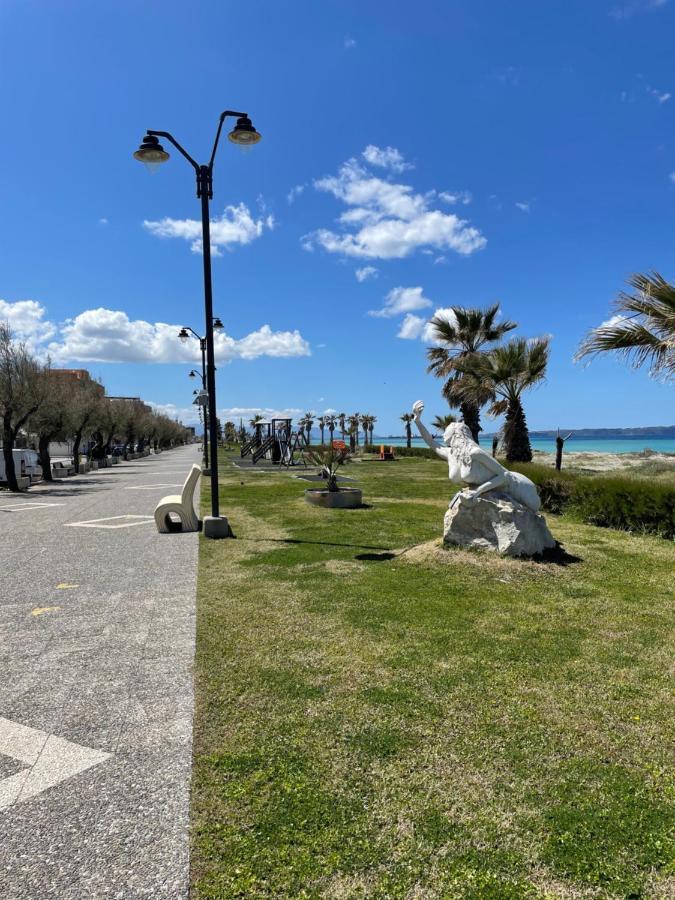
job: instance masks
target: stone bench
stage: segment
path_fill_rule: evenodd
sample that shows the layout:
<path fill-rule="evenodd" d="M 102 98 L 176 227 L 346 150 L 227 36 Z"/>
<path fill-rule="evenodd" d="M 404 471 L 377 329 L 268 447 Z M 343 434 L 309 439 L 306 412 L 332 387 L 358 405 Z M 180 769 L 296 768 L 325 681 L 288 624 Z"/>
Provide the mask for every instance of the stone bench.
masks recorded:
<path fill-rule="evenodd" d="M 56 477 L 67 477 L 75 475 L 75 469 L 73 465 L 60 462 L 52 463 L 52 475 Z"/>
<path fill-rule="evenodd" d="M 199 520 L 194 510 L 193 495 L 202 473 L 201 466 L 194 464 L 191 469 L 184 484 L 180 495 L 170 495 L 163 498 L 156 507 L 154 515 L 157 528 L 159 533 L 167 533 L 179 531 L 199 531 Z M 180 522 L 174 522 L 171 518 L 171 513 L 179 516 Z"/>

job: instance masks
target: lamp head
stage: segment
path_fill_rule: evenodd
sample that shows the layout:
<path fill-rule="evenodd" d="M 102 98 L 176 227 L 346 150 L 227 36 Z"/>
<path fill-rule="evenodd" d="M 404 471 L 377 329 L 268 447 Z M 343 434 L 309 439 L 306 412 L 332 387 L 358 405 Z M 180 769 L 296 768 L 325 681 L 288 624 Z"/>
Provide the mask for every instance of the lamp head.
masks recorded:
<path fill-rule="evenodd" d="M 224 325 L 219 317 L 216 317 L 213 321 L 213 328 L 216 330 L 220 330 L 224 329 Z"/>
<path fill-rule="evenodd" d="M 179 332 L 178 335 L 179 339 L 183 342 L 185 342 L 189 339 L 190 335 L 185 327 L 182 327 Z"/>
<path fill-rule="evenodd" d="M 144 137 L 138 150 L 133 153 L 134 158 L 143 163 L 148 171 L 152 174 L 157 170 L 160 165 L 168 160 L 170 156 L 164 149 L 155 135 L 146 134 Z"/>
<path fill-rule="evenodd" d="M 247 147 L 259 142 L 262 136 L 256 130 L 252 124 L 251 119 L 247 116 L 239 117 L 235 126 L 228 136 L 230 141 L 240 146 Z"/>
<path fill-rule="evenodd" d="M 197 374 L 194 370 L 191 370 L 189 373 L 188 377 L 193 378 L 195 378 Z"/>

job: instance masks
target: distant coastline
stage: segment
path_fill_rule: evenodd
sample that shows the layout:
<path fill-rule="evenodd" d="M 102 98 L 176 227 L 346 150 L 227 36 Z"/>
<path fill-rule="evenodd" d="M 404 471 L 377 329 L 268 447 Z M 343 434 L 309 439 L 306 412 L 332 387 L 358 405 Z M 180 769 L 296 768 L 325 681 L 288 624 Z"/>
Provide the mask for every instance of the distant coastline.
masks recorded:
<path fill-rule="evenodd" d="M 586 428 L 576 429 L 569 427 L 560 427 L 560 432 L 564 437 L 571 432 L 574 438 L 583 439 L 634 439 L 646 438 L 675 439 L 675 425 L 668 426 L 653 426 L 637 428 L 606 428 L 596 429 Z M 555 439 L 559 429 L 532 431 L 530 433 L 531 438 Z M 385 439 L 405 440 L 405 435 L 379 436 Z M 482 432 L 480 437 L 484 439 L 494 437 L 497 433 L 489 432 Z"/>

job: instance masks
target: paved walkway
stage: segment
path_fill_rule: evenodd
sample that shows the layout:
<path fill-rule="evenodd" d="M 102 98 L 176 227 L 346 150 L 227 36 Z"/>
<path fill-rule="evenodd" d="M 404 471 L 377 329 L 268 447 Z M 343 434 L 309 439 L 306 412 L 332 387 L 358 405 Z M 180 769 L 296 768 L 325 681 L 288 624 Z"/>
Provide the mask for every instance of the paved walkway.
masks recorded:
<path fill-rule="evenodd" d="M 193 697 L 192 673 L 197 559 L 197 534 L 158 535 L 151 517 L 156 502 L 167 493 L 177 493 L 192 462 L 199 462 L 197 446 L 189 446 L 39 488 L 22 495 L 0 494 L 0 896 L 4 900 L 92 898 L 182 898 L 188 895 L 188 827 Z"/>

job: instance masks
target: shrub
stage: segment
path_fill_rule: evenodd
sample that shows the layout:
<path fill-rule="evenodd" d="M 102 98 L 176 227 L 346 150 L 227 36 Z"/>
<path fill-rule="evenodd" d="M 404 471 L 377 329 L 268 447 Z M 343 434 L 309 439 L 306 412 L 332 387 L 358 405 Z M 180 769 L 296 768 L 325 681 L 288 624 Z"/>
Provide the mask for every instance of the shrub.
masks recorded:
<path fill-rule="evenodd" d="M 528 477 L 537 485 L 544 510 L 553 513 L 568 511 L 576 512 L 587 523 L 622 530 L 653 533 L 669 539 L 675 538 L 675 488 L 666 484 L 628 477 L 575 475 L 553 471 L 548 467 L 535 464 L 509 465 L 512 470 L 520 472 Z"/>
<path fill-rule="evenodd" d="M 405 457 L 413 457 L 431 459 L 439 459 L 435 451 L 427 447 L 413 447 L 409 448 L 402 446 L 390 445 L 384 442 L 385 447 L 393 446 L 394 456 Z M 365 448 L 363 448 L 366 452 L 379 455 L 381 443 L 376 445 L 369 445 Z"/>
<path fill-rule="evenodd" d="M 675 538 L 675 489 L 666 485 L 635 479 L 612 477 L 579 478 L 573 492 L 572 505 L 581 512 L 587 523 L 624 530 L 652 532 L 670 539 Z"/>

